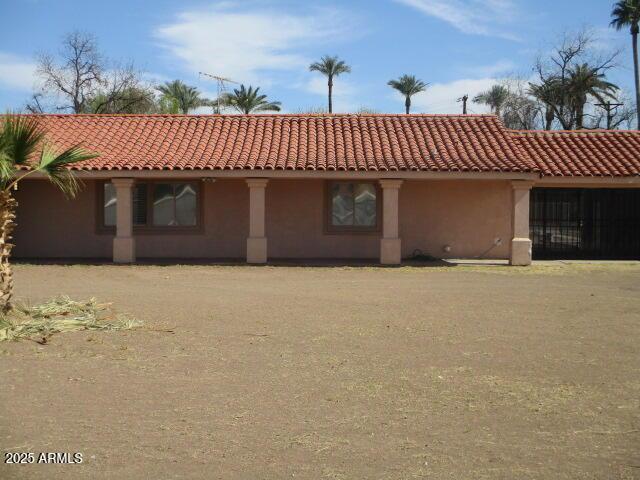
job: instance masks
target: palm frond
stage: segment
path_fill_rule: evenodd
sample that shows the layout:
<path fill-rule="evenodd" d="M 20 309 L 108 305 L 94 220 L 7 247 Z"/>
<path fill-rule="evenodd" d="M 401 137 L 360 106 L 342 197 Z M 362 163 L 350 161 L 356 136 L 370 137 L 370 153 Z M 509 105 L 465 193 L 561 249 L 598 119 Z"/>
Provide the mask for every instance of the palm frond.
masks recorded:
<path fill-rule="evenodd" d="M 11 158 L 3 151 L 0 145 L 0 188 L 4 190 L 9 183 L 14 177 L 16 170 L 15 165 Z"/>
<path fill-rule="evenodd" d="M 412 96 L 418 93 L 425 91 L 428 86 L 428 84 L 417 78 L 413 75 L 408 75 L 404 74 L 398 79 L 390 80 L 387 84 L 402 94 L 406 96 Z"/>
<path fill-rule="evenodd" d="M 175 80 L 156 87 L 161 94 L 165 102 L 170 107 L 173 103 L 181 113 L 185 114 L 194 109 L 203 106 L 210 106 L 210 100 L 202 98 L 200 93 L 196 87 L 189 86 L 179 80 Z"/>
<path fill-rule="evenodd" d="M 0 143 L 2 150 L 13 164 L 18 165 L 25 165 L 33 156 L 44 137 L 44 132 L 36 118 L 30 116 L 12 115 L 10 114 L 4 117 L 2 128 L 0 135 Z"/>
<path fill-rule="evenodd" d="M 612 19 L 610 25 L 616 29 L 620 30 L 626 27 L 631 27 L 632 32 L 638 32 L 640 20 L 640 0 L 619 0 L 614 6 L 611 15 Z"/>
<path fill-rule="evenodd" d="M 317 62 L 310 64 L 309 71 L 316 71 L 326 76 L 331 78 L 338 75 L 351 72 L 350 66 L 336 56 L 325 55 Z"/>
<path fill-rule="evenodd" d="M 267 95 L 259 94 L 260 87 L 253 88 L 252 86 L 246 87 L 242 84 L 239 89 L 234 89 L 233 93 L 227 93 L 222 98 L 223 104 L 233 108 L 240 113 L 247 114 L 260 111 L 279 111 L 281 102 L 271 102 L 267 100 Z"/>
<path fill-rule="evenodd" d="M 281 102 L 277 101 L 273 102 L 264 102 L 266 103 L 260 105 L 253 110 L 255 111 L 280 111 L 281 109 Z"/>
<path fill-rule="evenodd" d="M 71 198 L 75 196 L 80 186 L 78 179 L 68 167 L 71 164 L 97 157 L 97 155 L 86 151 L 79 145 L 75 145 L 59 153 L 49 146 L 44 144 L 39 163 L 33 168 L 37 171 L 44 173 L 52 183 L 56 186 L 67 196 Z"/>

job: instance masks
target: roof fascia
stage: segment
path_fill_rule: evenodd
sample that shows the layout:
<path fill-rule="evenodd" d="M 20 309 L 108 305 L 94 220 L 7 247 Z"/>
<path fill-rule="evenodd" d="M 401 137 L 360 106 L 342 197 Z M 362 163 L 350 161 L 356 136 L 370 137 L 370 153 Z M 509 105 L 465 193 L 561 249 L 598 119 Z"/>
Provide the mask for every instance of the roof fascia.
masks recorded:
<path fill-rule="evenodd" d="M 79 178 L 84 179 L 135 178 L 161 179 L 167 178 L 235 178 L 314 179 L 352 179 L 356 178 L 367 179 L 401 179 L 416 180 L 420 179 L 441 180 L 463 179 L 472 180 L 539 180 L 539 173 L 499 172 L 437 172 L 415 171 L 316 171 L 280 170 L 248 170 L 77 170 L 72 172 Z M 45 178 L 40 174 L 34 173 L 30 178 Z"/>

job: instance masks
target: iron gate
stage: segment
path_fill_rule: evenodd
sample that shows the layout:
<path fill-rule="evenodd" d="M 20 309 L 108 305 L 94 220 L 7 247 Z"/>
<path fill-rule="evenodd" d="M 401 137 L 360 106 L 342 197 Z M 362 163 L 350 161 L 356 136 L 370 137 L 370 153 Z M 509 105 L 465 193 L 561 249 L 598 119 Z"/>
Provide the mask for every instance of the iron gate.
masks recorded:
<path fill-rule="evenodd" d="M 530 219 L 530 231 L 533 244 L 533 257 L 539 259 L 563 258 L 568 259 L 640 259 L 640 189 L 587 189 L 533 188 L 531 196 Z"/>

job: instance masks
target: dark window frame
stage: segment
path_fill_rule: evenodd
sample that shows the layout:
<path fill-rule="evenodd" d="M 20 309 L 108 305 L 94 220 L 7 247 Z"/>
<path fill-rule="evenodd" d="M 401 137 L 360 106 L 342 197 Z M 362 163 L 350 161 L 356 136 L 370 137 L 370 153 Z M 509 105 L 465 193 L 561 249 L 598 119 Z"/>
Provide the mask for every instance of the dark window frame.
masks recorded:
<path fill-rule="evenodd" d="M 133 225 L 133 234 L 198 234 L 203 233 L 204 218 L 203 209 L 204 203 L 203 199 L 204 195 L 204 189 L 202 180 L 184 179 L 173 179 L 169 180 L 159 179 L 136 181 L 136 183 L 148 184 L 146 195 L 146 225 Z M 196 193 L 196 224 L 192 226 L 166 225 L 153 225 L 153 198 L 154 184 L 189 184 L 193 185 Z M 96 229 L 98 233 L 109 234 L 116 234 L 116 226 L 106 226 L 104 223 L 104 185 L 111 182 L 107 180 L 96 182 L 96 194 L 97 198 L 96 205 L 96 217 L 97 221 Z"/>
<path fill-rule="evenodd" d="M 344 180 L 329 180 L 325 182 L 324 193 L 324 233 L 330 235 L 376 235 L 381 232 L 382 222 L 382 189 L 377 181 L 373 180 L 352 180 L 346 179 Z M 373 226 L 358 226 L 354 225 L 338 226 L 332 224 L 332 186 L 339 183 L 346 184 L 368 184 L 374 186 L 376 194 L 376 224 Z"/>

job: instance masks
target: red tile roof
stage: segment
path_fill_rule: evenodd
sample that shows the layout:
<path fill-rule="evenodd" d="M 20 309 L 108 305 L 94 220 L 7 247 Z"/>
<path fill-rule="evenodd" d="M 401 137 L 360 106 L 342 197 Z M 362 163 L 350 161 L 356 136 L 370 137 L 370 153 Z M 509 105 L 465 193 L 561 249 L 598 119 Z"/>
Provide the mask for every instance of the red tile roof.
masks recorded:
<path fill-rule="evenodd" d="M 97 158 L 77 164 L 74 168 L 89 170 L 268 170 L 495 172 L 538 172 L 544 176 L 640 176 L 640 131 L 508 131 L 494 115 L 439 115 L 339 114 L 335 115 L 37 115 L 51 141 L 61 148 L 81 142 L 86 149 L 101 154 Z"/>
<path fill-rule="evenodd" d="M 616 176 L 640 176 L 640 131 L 623 131 L 583 130 L 581 131 L 554 131 L 550 132 L 534 131 L 512 131 L 514 138 L 521 148 L 537 166 L 543 176 L 566 176 L 589 177 Z"/>
<path fill-rule="evenodd" d="M 101 170 L 130 170 L 153 169 L 176 170 L 220 169 L 265 170 L 419 171 L 466 172 L 523 172 L 538 171 L 536 167 L 496 117 L 477 115 L 344 115 L 45 115 L 37 116 L 48 133 L 48 138 L 58 146 L 67 147 L 80 141 L 86 149 L 100 153 L 99 157 L 76 165 L 78 169 Z"/>

